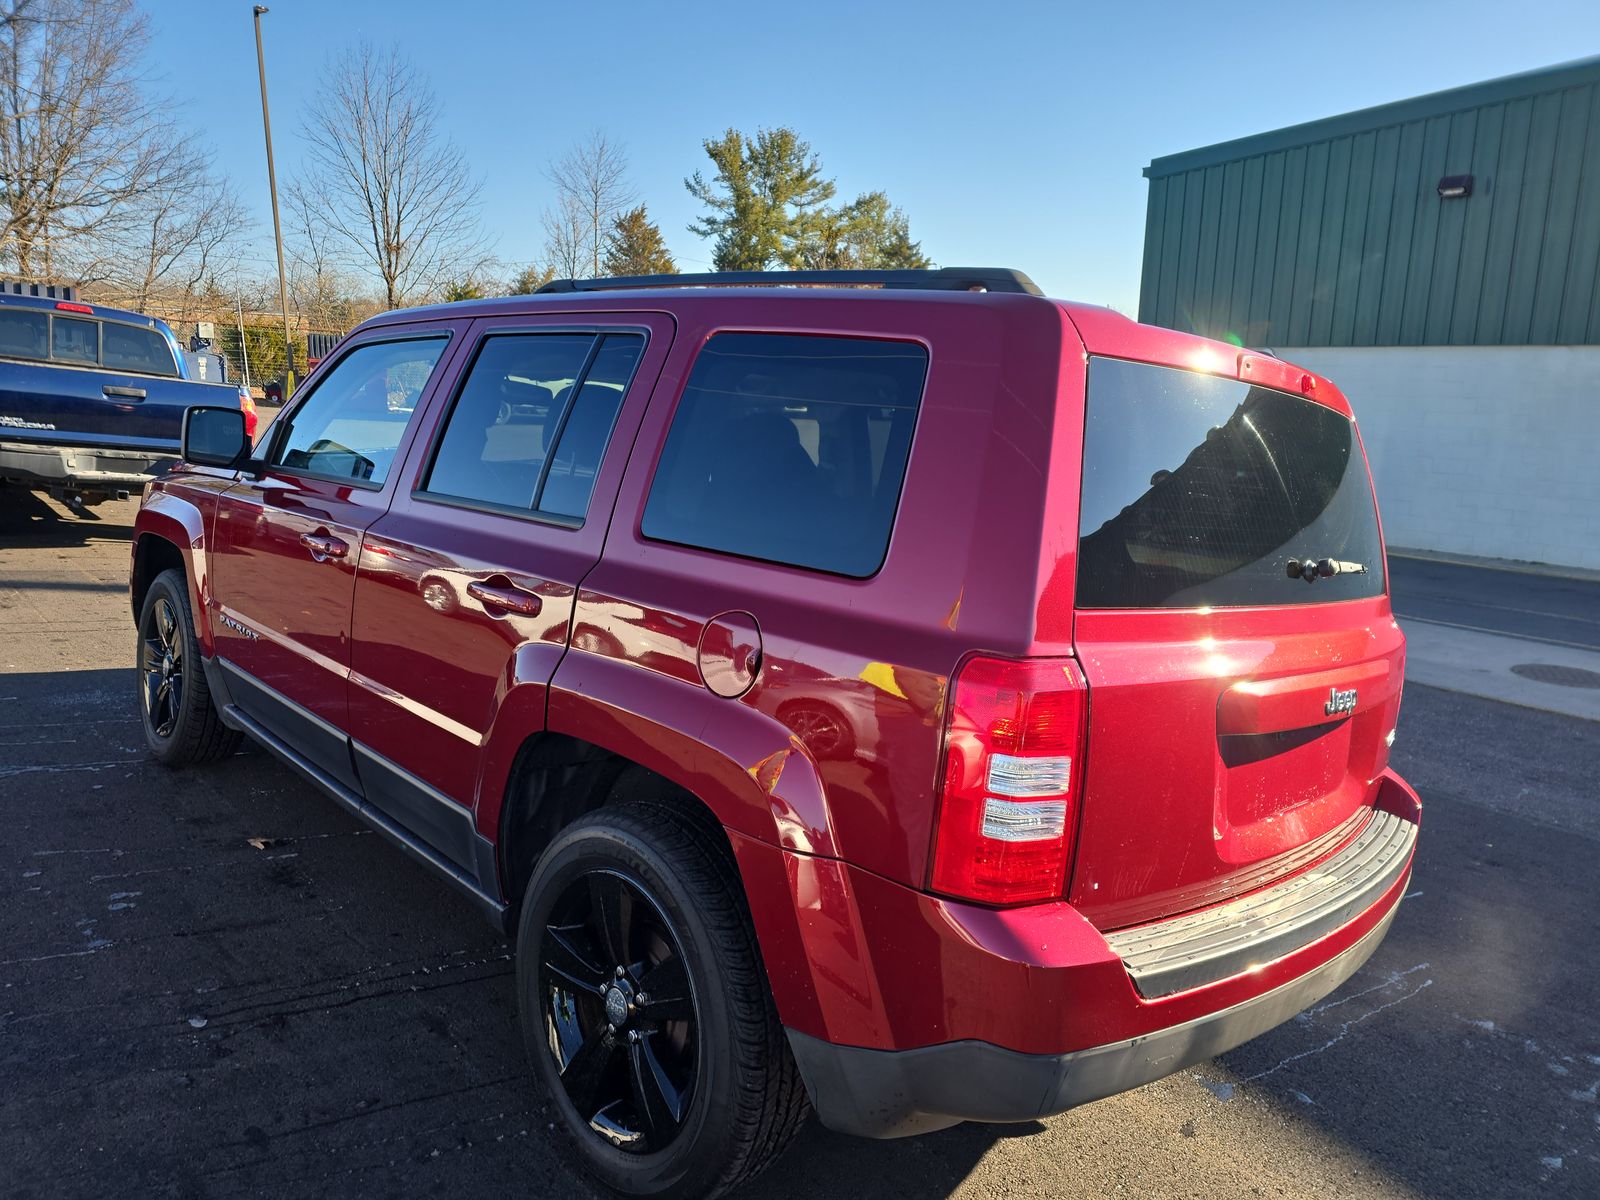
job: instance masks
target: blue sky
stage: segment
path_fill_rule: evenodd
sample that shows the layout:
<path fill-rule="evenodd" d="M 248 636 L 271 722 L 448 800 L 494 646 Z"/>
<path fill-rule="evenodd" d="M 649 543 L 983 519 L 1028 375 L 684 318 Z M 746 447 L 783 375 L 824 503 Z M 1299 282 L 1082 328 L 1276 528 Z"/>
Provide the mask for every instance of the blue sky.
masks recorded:
<path fill-rule="evenodd" d="M 837 3 L 503 3 L 486 0 L 274 0 L 264 22 L 280 188 L 300 162 L 299 114 L 330 54 L 359 39 L 396 44 L 422 69 L 443 102 L 446 129 L 484 176 L 484 219 L 502 259 L 518 264 L 540 255 L 547 163 L 596 126 L 626 144 L 635 186 L 685 270 L 709 269 L 710 248 L 684 228 L 698 213 L 681 180 L 707 163 L 701 141 L 726 129 L 789 124 L 810 142 L 844 197 L 881 188 L 910 215 L 913 234 L 938 264 L 1021 267 L 1054 295 L 1136 310 L 1146 189 L 1140 168 L 1163 154 L 1600 52 L 1600 5 L 1592 1 L 1507 4 L 1506 0 L 1098 4 L 977 2 Z M 154 31 L 152 74 L 178 99 L 178 116 L 258 214 L 250 265 L 270 276 L 272 250 L 250 3 L 237 0 L 146 0 Z"/>

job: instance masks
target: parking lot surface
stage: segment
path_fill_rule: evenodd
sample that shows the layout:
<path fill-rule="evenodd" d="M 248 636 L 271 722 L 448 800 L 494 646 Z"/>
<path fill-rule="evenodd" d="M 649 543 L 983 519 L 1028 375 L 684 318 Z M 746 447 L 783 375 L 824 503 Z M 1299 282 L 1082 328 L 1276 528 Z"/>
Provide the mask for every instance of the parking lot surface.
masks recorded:
<path fill-rule="evenodd" d="M 0 490 L 0 1196 L 340 1196 L 457 1195 L 592 1196 L 569 1169 L 517 1038 L 507 946 L 454 893 L 257 750 L 212 768 L 172 774 L 146 758 L 135 705 L 126 575 L 132 503 L 107 505 L 83 521 L 36 497 Z M 808 1128 L 788 1158 L 750 1191 L 763 1197 L 1278 1196 L 1484 1197 L 1600 1195 L 1600 921 L 1600 724 L 1414 684 L 1407 688 L 1394 759 L 1425 800 L 1424 828 L 1412 888 L 1386 943 L 1354 980 L 1303 1016 L 1223 1058 L 1135 1092 L 1026 1127 L 965 1127 L 905 1142 L 871 1143 Z"/>

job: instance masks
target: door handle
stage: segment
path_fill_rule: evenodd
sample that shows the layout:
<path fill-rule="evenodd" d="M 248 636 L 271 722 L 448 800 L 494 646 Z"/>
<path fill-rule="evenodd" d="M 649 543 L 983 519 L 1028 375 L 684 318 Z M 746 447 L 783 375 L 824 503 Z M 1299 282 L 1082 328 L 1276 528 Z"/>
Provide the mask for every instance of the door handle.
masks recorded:
<path fill-rule="evenodd" d="M 103 390 L 103 396 L 139 400 L 145 399 L 147 395 L 147 390 L 143 388 L 113 385 L 104 385 Z"/>
<path fill-rule="evenodd" d="M 1397 689 L 1398 680 L 1386 658 L 1309 674 L 1235 684 L 1220 696 L 1217 717 L 1219 736 L 1279 733 L 1326 723 L 1364 712 L 1388 699 Z"/>
<path fill-rule="evenodd" d="M 306 547 L 317 561 L 324 561 L 328 559 L 343 559 L 348 554 L 349 546 L 344 540 L 330 535 L 309 533 L 300 535 L 299 540 L 302 546 Z"/>
<path fill-rule="evenodd" d="M 467 583 L 466 592 L 493 614 L 495 610 L 512 612 L 526 616 L 536 616 L 541 612 L 542 602 L 539 596 L 510 584 L 495 585 L 475 580 Z"/>

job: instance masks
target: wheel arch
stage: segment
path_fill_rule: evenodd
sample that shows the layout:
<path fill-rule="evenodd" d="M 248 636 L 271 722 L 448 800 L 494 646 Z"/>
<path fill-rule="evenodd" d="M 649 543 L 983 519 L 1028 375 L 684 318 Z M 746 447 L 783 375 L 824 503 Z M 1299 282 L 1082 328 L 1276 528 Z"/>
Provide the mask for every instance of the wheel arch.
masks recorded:
<path fill-rule="evenodd" d="M 549 689 L 546 729 L 523 736 L 501 790 L 483 793 L 479 811 L 479 832 L 496 838 L 496 860 L 510 921 L 514 920 L 534 864 L 558 831 L 586 812 L 609 803 L 645 798 L 675 806 L 716 826 L 728 846 L 755 929 L 759 951 L 784 1023 L 815 1028 L 819 1022 L 817 993 L 789 877 L 787 850 L 828 861 L 835 853 L 820 773 L 806 748 L 775 720 L 747 706 L 660 675 L 641 682 L 637 666 L 570 651 L 557 674 L 561 686 Z M 621 695 L 615 684 L 629 681 L 627 708 L 597 698 Z M 607 684 L 592 675 L 621 674 Z M 562 678 L 577 658 L 581 671 Z"/>
<path fill-rule="evenodd" d="M 203 655 L 209 659 L 214 647 L 209 609 L 206 601 L 210 593 L 206 562 L 203 514 L 196 505 L 169 492 L 152 492 L 141 507 L 135 522 L 130 565 L 130 603 L 136 623 L 150 583 L 165 569 L 179 569 L 185 576 L 196 634 Z"/>

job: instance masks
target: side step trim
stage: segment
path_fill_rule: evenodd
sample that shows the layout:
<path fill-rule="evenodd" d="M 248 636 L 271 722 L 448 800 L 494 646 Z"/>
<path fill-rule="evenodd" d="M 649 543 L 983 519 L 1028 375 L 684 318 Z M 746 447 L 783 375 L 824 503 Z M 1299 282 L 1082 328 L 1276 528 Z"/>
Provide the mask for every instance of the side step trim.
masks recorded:
<path fill-rule="evenodd" d="M 1409 867 L 1417 835 L 1415 822 L 1379 808 L 1358 835 L 1339 852 L 1289 879 L 1226 903 L 1174 918 L 1107 934 L 1108 944 L 1122 959 L 1140 994 L 1151 999 L 1215 982 L 1291 953 L 1342 925 L 1376 901 Z"/>

